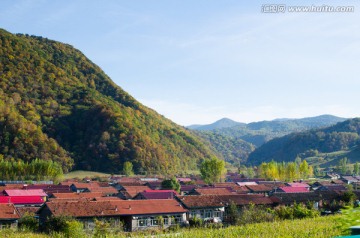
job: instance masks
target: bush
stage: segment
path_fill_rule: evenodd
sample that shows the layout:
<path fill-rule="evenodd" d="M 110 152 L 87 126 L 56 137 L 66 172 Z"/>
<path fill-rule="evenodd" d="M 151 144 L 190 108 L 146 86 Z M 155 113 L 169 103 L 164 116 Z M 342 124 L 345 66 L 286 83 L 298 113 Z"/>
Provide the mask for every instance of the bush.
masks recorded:
<path fill-rule="evenodd" d="M 194 217 L 189 219 L 189 223 L 190 227 L 195 227 L 200 228 L 198 227 L 203 227 L 203 221 L 202 219 L 197 217 Z"/>
<path fill-rule="evenodd" d="M 280 206 L 274 209 L 273 211 L 276 217 L 280 219 L 293 219 L 312 218 L 317 217 L 320 215 L 319 211 L 312 207 L 308 206 L 308 207 L 305 205 L 301 203 L 297 204 L 295 202 L 293 206 Z"/>
<path fill-rule="evenodd" d="M 65 237 L 70 238 L 74 238 L 81 237 L 85 236 L 85 234 L 82 223 L 69 216 L 60 216 L 56 217 L 52 216 L 45 222 L 44 227 L 44 231 L 50 234 L 52 234 L 52 236 L 57 235 L 55 234 L 59 235 L 59 233 Z"/>
<path fill-rule="evenodd" d="M 240 215 L 237 223 L 240 224 L 246 224 L 263 222 L 267 222 L 274 221 L 275 217 L 274 214 L 269 211 L 269 209 L 265 209 L 264 207 L 260 206 L 256 206 L 252 203 L 251 205 L 244 207 L 240 213 Z"/>
<path fill-rule="evenodd" d="M 34 232 L 38 231 L 39 227 L 39 223 L 37 219 L 33 216 L 28 213 L 26 213 L 18 220 L 19 229 L 23 231 L 29 231 Z"/>

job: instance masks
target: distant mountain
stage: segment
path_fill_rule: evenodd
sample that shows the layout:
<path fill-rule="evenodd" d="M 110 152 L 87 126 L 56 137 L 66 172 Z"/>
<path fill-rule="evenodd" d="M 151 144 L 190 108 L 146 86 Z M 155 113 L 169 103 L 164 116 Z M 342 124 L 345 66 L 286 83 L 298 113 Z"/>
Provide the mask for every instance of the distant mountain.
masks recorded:
<path fill-rule="evenodd" d="M 254 165 L 260 164 L 262 162 L 268 162 L 272 160 L 277 161 L 293 161 L 298 156 L 305 158 L 309 158 L 310 162 L 315 164 L 328 163 L 340 156 L 344 157 L 348 155 L 354 160 L 360 161 L 359 153 L 360 137 L 360 118 L 356 118 L 341 122 L 329 127 L 294 133 L 278 138 L 273 139 L 258 148 L 249 155 L 248 159 L 248 163 Z M 354 156 L 354 152 L 358 157 Z"/>
<path fill-rule="evenodd" d="M 227 118 L 223 118 L 211 124 L 205 125 L 193 125 L 186 127 L 189 129 L 196 130 L 207 131 L 216 129 L 220 129 L 227 128 L 239 125 L 245 125 L 245 123 L 243 123 L 237 122 Z"/>
<path fill-rule="evenodd" d="M 316 128 L 320 128 L 332 125 L 347 119 L 329 115 L 323 115 L 319 116 L 299 119 L 287 119 L 268 121 L 263 121 L 240 125 L 234 126 L 230 128 L 214 129 L 213 131 L 217 133 L 235 138 L 239 138 L 243 140 L 253 144 L 257 147 L 274 138 L 283 136 L 289 134 L 293 132 L 299 132 L 307 130 Z"/>
<path fill-rule="evenodd" d="M 13 158 L 28 161 L 38 158 L 42 160 L 52 160 L 61 164 L 64 170 L 79 169 L 118 173 L 122 170 L 124 162 L 132 161 L 136 173 L 151 173 L 172 174 L 184 171 L 188 169 L 195 170 L 204 159 L 216 156 L 195 134 L 174 123 L 141 104 L 118 86 L 97 66 L 78 50 L 69 45 L 40 37 L 19 34 L 15 35 L 0 29 L 0 157 L 7 159 Z"/>
<path fill-rule="evenodd" d="M 197 134 L 207 140 L 212 147 L 227 161 L 233 161 L 236 165 L 240 161 L 245 162 L 249 154 L 257 147 L 262 145 L 271 139 L 284 136 L 294 132 L 300 132 L 316 128 L 321 128 L 335 124 L 346 120 L 346 119 L 330 115 L 321 115 L 321 116 L 298 119 L 278 119 L 271 121 L 265 121 L 255 122 L 247 124 L 243 123 L 229 123 L 227 127 L 215 126 L 213 125 L 222 125 L 221 120 L 212 124 L 195 128 Z M 226 123 L 229 119 L 225 119 Z"/>

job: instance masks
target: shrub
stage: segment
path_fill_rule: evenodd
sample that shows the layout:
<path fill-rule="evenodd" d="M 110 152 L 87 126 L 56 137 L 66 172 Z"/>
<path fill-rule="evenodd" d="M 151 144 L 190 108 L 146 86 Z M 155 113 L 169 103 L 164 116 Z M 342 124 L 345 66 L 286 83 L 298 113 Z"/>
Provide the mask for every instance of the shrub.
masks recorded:
<path fill-rule="evenodd" d="M 194 217 L 189 219 L 189 223 L 190 227 L 202 227 L 203 225 L 203 221 L 202 219 L 197 217 Z"/>
<path fill-rule="evenodd" d="M 240 213 L 238 224 L 246 224 L 263 222 L 267 222 L 274 221 L 275 216 L 267 209 L 261 206 L 256 206 L 252 203 L 251 205 L 244 207 Z"/>
<path fill-rule="evenodd" d="M 26 213 L 18 220 L 19 229 L 23 231 L 30 231 L 34 232 L 38 231 L 39 227 L 39 223 L 37 219 L 33 216 L 28 213 Z"/>
<path fill-rule="evenodd" d="M 52 236 L 59 235 L 63 235 L 64 237 L 71 238 L 83 237 L 85 234 L 82 223 L 69 216 L 60 216 L 56 217 L 52 216 L 45 222 L 44 227 L 44 231 L 48 233 Z"/>

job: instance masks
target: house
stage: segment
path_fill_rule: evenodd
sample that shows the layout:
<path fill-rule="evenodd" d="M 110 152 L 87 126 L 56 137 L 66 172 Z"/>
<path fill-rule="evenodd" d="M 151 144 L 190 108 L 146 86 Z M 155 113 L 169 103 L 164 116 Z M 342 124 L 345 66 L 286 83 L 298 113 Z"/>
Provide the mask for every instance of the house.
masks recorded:
<path fill-rule="evenodd" d="M 286 183 L 285 185 L 289 187 L 305 188 L 308 190 L 310 190 L 310 185 L 309 185 L 306 183 L 300 182 L 302 183 L 296 182 L 292 182 L 294 183 Z"/>
<path fill-rule="evenodd" d="M 224 213 L 225 209 L 225 205 L 220 198 L 216 195 L 203 195 L 199 196 L 193 195 L 187 196 L 177 196 L 177 200 L 183 204 L 185 208 L 189 210 L 188 217 L 190 219 L 195 218 L 199 218 L 205 221 L 220 222 L 223 220 Z"/>
<path fill-rule="evenodd" d="M 78 200 L 81 199 L 90 199 L 90 200 L 98 197 L 102 197 L 103 195 L 103 193 L 99 192 L 88 192 L 86 193 L 53 193 L 50 198 L 50 200 L 57 199 Z"/>
<path fill-rule="evenodd" d="M 181 195 L 187 195 L 198 186 L 194 185 L 181 185 L 180 190 Z"/>
<path fill-rule="evenodd" d="M 180 184 L 184 184 L 184 185 L 189 183 L 192 182 L 191 178 L 177 178 L 177 180 Z"/>
<path fill-rule="evenodd" d="M 280 187 L 274 190 L 274 193 L 303 193 L 310 192 L 309 188 L 305 187 L 292 187 L 286 186 L 284 187 Z"/>
<path fill-rule="evenodd" d="M 336 184 L 333 184 L 329 185 L 325 185 L 318 188 L 317 191 L 345 191 L 348 189 L 343 185 Z"/>
<path fill-rule="evenodd" d="M 20 217 L 20 216 L 14 205 L 10 203 L 6 203 L 6 204 L 1 203 L 0 206 L 0 229 L 11 228 L 17 228 L 18 220 Z"/>
<path fill-rule="evenodd" d="M 258 183 L 254 182 L 237 182 L 236 184 L 239 186 L 243 187 L 247 185 L 258 185 Z"/>
<path fill-rule="evenodd" d="M 162 188 L 162 182 L 160 181 L 150 181 L 145 184 L 145 185 L 149 187 L 149 188 L 154 190 L 158 190 Z"/>
<path fill-rule="evenodd" d="M 331 172 L 328 172 L 324 177 L 325 179 L 329 179 L 334 180 L 340 179 L 341 176 L 339 174 Z"/>
<path fill-rule="evenodd" d="M 220 188 L 208 187 L 205 187 L 201 188 L 196 188 L 188 194 L 191 195 L 229 195 L 234 194 L 234 193 L 231 188 Z"/>
<path fill-rule="evenodd" d="M 356 178 L 352 176 L 342 176 L 341 179 L 343 181 L 347 184 L 349 184 L 358 182 L 360 181 Z"/>
<path fill-rule="evenodd" d="M 106 187 L 101 186 L 99 187 L 93 187 L 88 190 L 91 192 L 100 193 L 104 196 L 115 196 L 119 193 L 117 189 L 114 187 L 110 186 L 106 186 Z"/>
<path fill-rule="evenodd" d="M 42 189 L 46 194 L 50 195 L 53 193 L 71 193 L 70 186 L 66 185 L 62 185 L 46 184 L 37 184 L 35 185 L 25 185 L 24 184 L 23 189 L 27 190 L 38 189 Z"/>
<path fill-rule="evenodd" d="M 170 199 L 166 200 L 117 200 L 91 201 L 85 200 L 77 201 L 55 202 L 48 202 L 41 207 L 37 213 L 39 216 L 40 226 L 51 216 L 59 216 L 63 215 L 72 216 L 83 223 L 85 229 L 93 229 L 95 225 L 94 223 L 94 219 L 111 221 L 113 228 L 120 228 L 123 223 L 125 231 L 132 231 L 143 230 L 151 228 L 155 228 L 161 226 L 165 228 L 175 224 L 183 225 L 186 221 L 186 213 L 188 210 L 182 207 L 177 201 Z"/>
<path fill-rule="evenodd" d="M 123 199 L 130 199 L 134 198 L 137 194 L 146 190 L 149 190 L 149 187 L 147 186 L 123 186 L 123 188 L 119 191 L 118 196 Z"/>
<path fill-rule="evenodd" d="M 301 203 L 306 204 L 310 202 L 313 202 L 316 208 L 322 207 L 324 203 L 330 203 L 335 200 L 339 201 L 341 199 L 341 195 L 339 193 L 332 191 L 309 191 L 311 192 L 299 193 L 276 193 L 272 194 L 271 198 L 275 198 L 279 199 L 281 205 L 292 205 L 295 203 Z"/>
<path fill-rule="evenodd" d="M 13 204 L 18 207 L 19 206 L 38 206 L 38 207 L 45 203 L 45 201 L 46 201 L 44 197 L 36 196 L 0 196 L 0 204 L 12 203 Z"/>
<path fill-rule="evenodd" d="M 144 191 L 139 193 L 132 199 L 136 200 L 153 199 L 174 199 L 175 196 L 178 195 L 176 191 L 172 190 L 146 190 Z"/>
<path fill-rule="evenodd" d="M 245 186 L 249 189 L 249 193 L 254 194 L 261 194 L 265 195 L 269 194 L 272 190 L 272 187 L 264 185 L 265 184 L 259 184 L 257 185 L 247 185 Z"/>

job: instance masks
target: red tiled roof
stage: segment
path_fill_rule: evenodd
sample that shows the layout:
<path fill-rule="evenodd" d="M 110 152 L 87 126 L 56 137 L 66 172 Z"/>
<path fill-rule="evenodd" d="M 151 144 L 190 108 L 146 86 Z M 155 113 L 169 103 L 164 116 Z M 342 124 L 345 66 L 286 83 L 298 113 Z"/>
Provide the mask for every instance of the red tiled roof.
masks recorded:
<path fill-rule="evenodd" d="M 288 186 L 293 187 L 302 187 L 309 188 L 310 186 L 308 184 L 304 183 L 287 183 Z"/>
<path fill-rule="evenodd" d="M 147 186 L 123 186 L 123 189 L 122 190 L 126 192 L 126 197 L 131 198 L 135 197 L 139 192 L 142 192 L 149 189 L 149 187 Z"/>
<path fill-rule="evenodd" d="M 16 205 L 40 205 L 44 203 L 45 202 L 42 196 L 14 196 L 16 197 L 10 196 L 1 196 L 0 199 L 0 203 L 12 203 Z"/>
<path fill-rule="evenodd" d="M 90 191 L 93 192 L 100 192 L 104 194 L 117 194 L 118 192 L 119 191 L 115 188 L 110 186 L 108 187 L 96 187 L 90 188 Z"/>
<path fill-rule="evenodd" d="M 281 187 L 279 188 L 280 192 L 281 190 L 286 193 L 300 193 L 309 192 L 309 189 L 305 187 L 291 187 L 285 186 L 287 187 Z"/>
<path fill-rule="evenodd" d="M 62 215 L 69 215 L 75 217 L 95 217 L 118 216 L 132 215 L 155 214 L 164 214 L 183 213 L 187 212 L 177 201 L 168 199 L 170 200 L 123 200 L 115 201 L 117 200 L 105 201 L 77 201 L 55 202 L 48 202 L 45 206 L 51 211 L 53 215 L 57 216 Z M 38 211 L 41 212 L 41 209 Z"/>
<path fill-rule="evenodd" d="M 173 199 L 175 195 L 177 195 L 178 194 L 174 191 L 170 190 L 163 191 L 159 190 L 153 190 L 154 192 L 145 191 L 138 194 L 134 199 L 138 198 L 138 195 L 140 198 L 147 199 Z"/>
<path fill-rule="evenodd" d="M 230 191 L 229 188 L 213 188 L 209 187 L 207 188 L 196 188 L 195 190 L 198 194 L 203 195 L 221 195 L 219 194 L 226 195 L 230 195 L 234 193 Z"/>
<path fill-rule="evenodd" d="M 224 205 L 222 201 L 219 197 L 218 195 L 190 195 L 188 196 L 177 196 L 178 199 L 189 209 L 195 208 L 212 207 L 223 207 Z"/>
<path fill-rule="evenodd" d="M 52 197 L 59 199 L 75 199 L 73 200 L 84 198 L 92 198 L 101 197 L 104 195 L 100 192 L 86 192 L 82 193 L 54 193 L 53 192 Z"/>
<path fill-rule="evenodd" d="M 19 219 L 20 217 L 20 216 L 17 210 L 15 209 L 14 204 L 0 204 L 0 220 L 4 220 Z"/>
<path fill-rule="evenodd" d="M 3 192 L 9 196 L 40 196 L 45 197 L 48 195 L 41 189 L 30 189 L 26 190 L 22 189 L 7 189 Z"/>
<path fill-rule="evenodd" d="M 262 196 L 264 195 L 252 194 L 244 194 L 240 195 L 219 195 L 219 197 L 223 202 L 228 204 L 232 201 L 233 202 L 237 205 L 248 205 L 252 204 L 259 205 L 270 205 L 274 203 L 274 201 L 268 197 Z"/>
<path fill-rule="evenodd" d="M 250 191 L 255 192 L 269 192 L 273 189 L 272 188 L 263 184 L 259 184 L 257 185 L 246 185 L 246 186 Z"/>
<path fill-rule="evenodd" d="M 20 216 L 21 217 L 25 215 L 26 214 L 28 214 L 32 216 L 35 216 L 35 214 L 39 209 L 41 207 L 27 206 L 22 206 L 20 207 L 16 207 L 16 209 L 18 212 Z"/>

